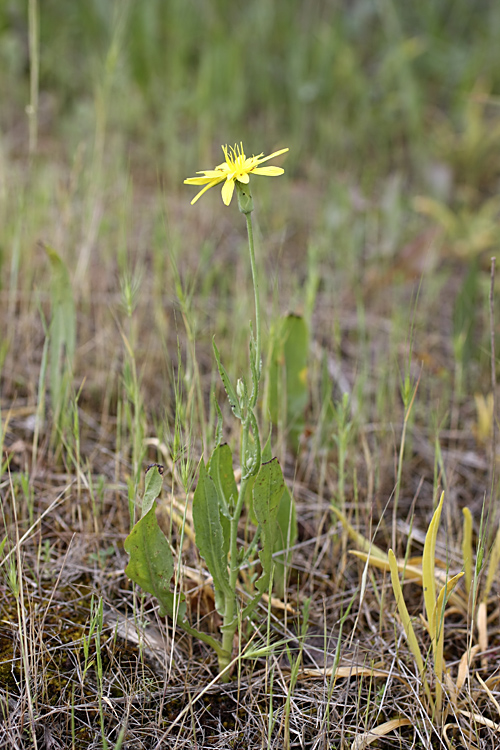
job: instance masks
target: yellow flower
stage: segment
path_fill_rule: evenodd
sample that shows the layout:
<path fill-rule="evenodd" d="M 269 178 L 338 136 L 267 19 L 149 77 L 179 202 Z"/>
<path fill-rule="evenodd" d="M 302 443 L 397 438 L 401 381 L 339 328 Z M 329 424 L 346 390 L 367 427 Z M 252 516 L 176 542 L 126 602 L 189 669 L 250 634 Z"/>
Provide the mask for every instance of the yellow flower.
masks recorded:
<path fill-rule="evenodd" d="M 266 157 L 262 153 L 257 156 L 246 157 L 241 143 L 233 147 L 222 146 L 226 161 L 211 170 L 197 172 L 201 177 L 188 178 L 184 180 L 184 184 L 206 185 L 195 197 L 191 202 L 191 206 L 210 188 L 222 182 L 222 198 L 225 205 L 229 205 L 232 198 L 236 181 L 247 184 L 249 180 L 250 173 L 268 176 L 277 176 L 283 174 L 284 170 L 278 166 L 259 167 L 260 164 L 288 151 L 288 148 L 281 149 Z"/>

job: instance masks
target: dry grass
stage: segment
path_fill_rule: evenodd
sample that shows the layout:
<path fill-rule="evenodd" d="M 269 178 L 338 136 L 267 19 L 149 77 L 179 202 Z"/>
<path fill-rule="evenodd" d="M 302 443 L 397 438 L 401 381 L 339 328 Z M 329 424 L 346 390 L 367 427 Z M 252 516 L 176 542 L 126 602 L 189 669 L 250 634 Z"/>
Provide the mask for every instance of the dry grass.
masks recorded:
<path fill-rule="evenodd" d="M 31 113 L 31 155 L 24 109 L 29 93 L 29 46 L 16 44 L 28 22 L 16 8 L 0 9 L 0 90 L 8 105 L 0 118 L 0 357 L 2 474 L 0 484 L 0 746 L 14 750 L 148 749 L 381 750 L 492 750 L 500 737 L 500 616 L 497 559 L 491 591 L 483 595 L 493 539 L 500 523 L 496 428 L 497 293 L 489 319 L 490 256 L 498 250 L 498 46 L 498 10 L 471 15 L 468 2 L 456 3 L 453 14 L 439 4 L 424 3 L 425 13 L 386 2 L 381 13 L 360 0 L 351 17 L 341 3 L 298 3 L 287 24 L 264 3 L 203 6 L 202 40 L 182 3 L 131 4 L 118 13 L 97 13 L 98 3 L 74 3 L 72 23 L 61 24 L 53 3 L 43 10 L 39 111 Z M 215 653 L 159 616 L 156 603 L 127 580 L 124 546 L 148 464 L 156 461 L 166 467 L 157 516 L 172 545 L 192 625 L 212 634 L 221 626 L 209 575 L 193 543 L 190 509 L 200 457 L 213 447 L 216 419 L 214 394 L 224 413 L 224 437 L 234 449 L 239 439 L 213 360 L 212 335 L 232 379 L 247 371 L 248 322 L 253 316 L 252 286 L 246 256 L 244 227 L 212 191 L 193 208 L 177 184 L 197 166 L 195 151 L 210 163 L 219 146 L 221 123 L 239 138 L 270 139 L 261 149 L 291 145 L 279 189 L 258 182 L 255 217 L 266 349 L 272 324 L 287 311 L 305 315 L 310 331 L 307 422 L 298 452 L 291 451 L 282 422 L 273 429 L 273 446 L 296 504 L 298 528 L 285 596 L 262 601 L 235 643 L 231 682 L 221 685 Z M 443 618 L 445 674 L 443 712 L 434 716 L 398 613 L 390 575 L 350 554 L 367 540 L 415 566 L 442 489 L 446 500 L 436 547 L 439 572 L 450 577 L 463 570 L 463 507 L 472 511 L 475 572 L 469 597 L 461 580 Z M 45 244 L 57 250 L 69 272 L 76 313 L 77 345 L 64 407 L 58 419 L 48 371 L 55 300 Z M 435 695 L 431 639 L 425 625 L 422 585 L 407 576 L 402 590 L 424 659 L 430 694 Z M 248 67 L 255 91 L 245 102 L 239 87 Z M 242 58 L 249 27 L 255 29 L 253 53 Z M 246 542 L 255 531 L 245 516 L 238 532 Z M 253 572 L 249 566 L 239 580 L 242 597 Z M 344 526 L 331 505 L 345 511 Z M 236 31 L 224 35 L 228 16 Z"/>
<path fill-rule="evenodd" d="M 498 604 L 493 596 L 488 612 L 488 651 L 476 655 L 469 677 L 456 700 L 446 701 L 446 714 L 440 725 L 431 719 L 397 615 L 388 577 L 371 571 L 360 599 L 363 566 L 348 553 L 353 545 L 330 515 L 330 501 L 337 493 L 336 449 L 327 439 L 316 440 L 314 409 L 322 359 L 327 363 L 335 397 L 347 388 L 354 392 L 352 418 L 356 423 L 356 443 L 350 446 L 345 508 L 355 527 L 385 550 L 391 545 L 391 505 L 403 412 L 397 398 L 391 398 L 391 419 L 383 421 L 374 404 L 381 388 L 376 369 L 358 386 L 360 363 L 378 360 L 394 350 L 394 316 L 386 299 L 394 294 L 401 305 L 414 288 L 408 281 L 367 292 L 367 316 L 361 336 L 354 298 L 346 291 L 337 307 L 336 341 L 332 337 L 332 306 L 327 291 L 318 294 L 312 332 L 316 344 L 311 355 L 311 410 L 307 438 L 297 459 L 287 453 L 282 464 L 297 504 L 299 539 L 294 552 L 290 585 L 283 603 L 261 607 L 248 629 L 244 627 L 239 648 L 260 647 L 263 657 L 238 661 L 229 686 L 218 684 L 214 654 L 158 618 L 149 597 L 139 598 L 122 572 L 127 562 L 122 543 L 130 527 L 126 479 L 130 474 L 130 435 L 126 435 L 116 410 L 123 397 L 119 374 L 124 352 L 116 325 L 116 293 L 107 291 L 113 276 L 103 277 L 95 260 L 91 270 L 93 291 L 81 307 L 75 383 L 85 382 L 79 400 L 79 457 L 50 447 L 50 420 L 40 426 L 36 461 L 33 465 L 33 434 L 43 333 L 31 299 L 21 296 L 9 310 L 10 296 L 4 293 L 1 314 L 10 324 L 10 347 L 4 364 L 2 410 L 9 467 L 2 481 L 4 533 L 9 537 L 2 562 L 1 671 L 1 744 L 10 747 L 259 748 L 357 748 L 368 746 L 368 732 L 397 717 L 403 721 L 393 732 L 372 742 L 371 747 L 431 748 L 493 748 L 500 718 L 494 701 L 500 640 Z M 420 377 L 418 404 L 404 463 L 396 532 L 400 554 L 418 555 L 434 504 L 436 450 L 428 412 L 449 385 L 442 373 L 454 370 L 449 335 L 450 312 L 444 288 L 440 293 L 438 325 L 427 331 L 424 319 L 435 322 L 432 303 L 425 308 L 415 345 L 430 360 Z M 183 327 L 162 294 L 165 345 L 158 343 L 158 319 L 147 302 L 155 276 L 146 271 L 134 318 L 136 350 L 145 402 L 146 437 L 151 439 L 144 461 L 159 460 L 167 464 L 160 517 L 168 528 L 173 496 L 183 506 L 178 463 L 169 459 L 173 447 L 153 449 L 167 438 L 153 427 L 172 418 L 172 386 L 165 371 L 165 351 L 171 351 Z M 469 399 L 462 399 L 454 428 L 439 432 L 447 505 L 446 534 L 439 537 L 440 555 L 449 561 L 451 572 L 461 568 L 459 507 L 468 504 L 478 525 L 484 497 L 488 497 L 489 449 L 471 434 L 476 417 Z M 218 626 L 209 583 L 187 534 L 182 557 L 192 621 L 209 630 Z M 446 617 L 445 656 L 453 682 L 462 656 L 477 641 L 472 608 Z M 208 336 L 201 334 L 198 349 L 206 406 L 212 379 Z M 284 638 L 302 664 L 294 682 L 285 649 L 271 646 Z M 410 614 L 422 612 L 421 589 L 406 585 Z M 92 622 L 98 600 L 105 602 L 99 645 Z M 306 637 L 298 638 L 305 597 L 311 600 Z M 200 439 L 192 429 L 187 448 L 192 461 L 196 459 Z M 203 307 L 215 317 L 217 301 L 206 295 Z M 187 277 L 190 260 L 181 255 L 178 262 Z M 29 498 L 23 494 L 21 476 L 29 476 Z M 416 621 L 424 654 L 430 646 Z M 178 541 L 175 520 L 170 528 L 174 549 Z M 411 367 L 420 373 L 419 358 L 415 352 Z M 457 275 L 451 273 L 445 286 L 456 286 Z M 149 235 L 147 219 L 137 234 Z M 141 261 L 148 267 L 147 247 Z M 486 679 L 490 694 L 478 680 Z"/>

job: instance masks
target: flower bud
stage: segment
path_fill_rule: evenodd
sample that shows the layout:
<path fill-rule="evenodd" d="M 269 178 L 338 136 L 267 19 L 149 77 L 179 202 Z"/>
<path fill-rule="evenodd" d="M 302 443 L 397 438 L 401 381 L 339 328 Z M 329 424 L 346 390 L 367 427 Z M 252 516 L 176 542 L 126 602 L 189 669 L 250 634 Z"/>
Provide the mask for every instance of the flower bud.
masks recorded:
<path fill-rule="evenodd" d="M 250 189 L 250 185 L 242 183 L 237 180 L 236 179 L 235 183 L 237 194 L 238 201 L 238 205 L 240 212 L 244 214 L 248 214 L 252 212 L 254 208 L 253 200 Z"/>

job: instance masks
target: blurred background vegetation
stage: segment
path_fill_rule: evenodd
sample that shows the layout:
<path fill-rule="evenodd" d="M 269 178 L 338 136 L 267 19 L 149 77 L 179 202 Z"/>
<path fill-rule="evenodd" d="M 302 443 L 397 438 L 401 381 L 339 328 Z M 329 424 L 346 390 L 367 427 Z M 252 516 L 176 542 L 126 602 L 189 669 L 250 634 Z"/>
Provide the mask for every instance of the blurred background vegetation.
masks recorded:
<path fill-rule="evenodd" d="M 475 336 L 476 318 L 484 312 L 490 258 L 500 243 L 500 4 L 492 0 L 422 0 L 419 4 L 377 0 L 231 0 L 71 0 L 0 1 L 0 170 L 1 276 L 10 282 L 9 312 L 15 310 L 15 294 L 29 293 L 49 271 L 44 254 L 33 252 L 39 239 L 52 243 L 68 265 L 77 295 L 92 286 L 94 302 L 120 290 L 116 279 L 153 269 L 142 286 L 144 304 L 154 300 L 156 321 L 165 324 L 165 292 L 207 330 L 229 331 L 230 347 L 247 325 L 247 267 L 235 258 L 235 224 L 214 190 L 193 211 L 188 204 L 194 192 L 182 185 L 182 179 L 221 161 L 220 144 L 243 141 L 248 154 L 291 148 L 283 162 L 287 177 L 270 200 L 277 183 L 259 179 L 258 212 L 269 305 L 312 315 L 318 294 L 324 293 L 334 312 L 317 312 L 317 320 L 339 341 L 337 312 L 351 308 L 357 322 L 343 321 L 352 336 L 363 340 L 368 307 L 398 321 L 402 339 L 408 335 L 411 293 L 397 286 L 398 280 L 416 282 L 426 273 L 422 304 L 425 329 L 442 322 L 462 370 L 470 359 L 483 357 L 487 376 L 488 325 Z M 33 117 L 39 141 L 29 157 L 29 104 L 38 77 L 38 106 Z M 104 320 L 98 317 L 79 338 L 91 337 Z M 383 382 L 386 362 L 372 362 Z M 30 308 L 31 325 L 39 316 L 35 305 Z M 240 294 L 235 302 L 231 286 L 236 280 Z M 108 368 L 105 347 L 100 365 Z"/>
<path fill-rule="evenodd" d="M 314 166 L 324 176 L 324 188 L 345 168 L 368 184 L 394 168 L 410 168 L 412 177 L 425 178 L 436 159 L 453 169 L 457 179 L 476 179 L 480 189 L 493 190 L 488 137 L 495 122 L 498 148 L 500 65 L 500 5 L 492 0 L 423 0 L 419 3 L 397 3 L 392 0 L 253 0 L 249 2 L 222 0 L 118 0 L 46 0 L 40 4 L 40 100 L 39 123 L 41 138 L 50 135 L 71 150 L 93 127 L 97 109 L 106 107 L 106 128 L 125 143 L 129 160 L 139 160 L 144 168 L 147 159 L 174 181 L 198 164 L 208 166 L 213 163 L 214 146 L 243 140 L 249 150 L 272 149 L 276 143 L 289 145 L 296 174 L 305 174 Z M 17 142 L 12 130 L 18 127 L 29 96 L 28 3 L 3 0 L 0 4 L 0 70 L 1 124 L 3 134 Z M 481 109 L 477 132 L 468 133 L 471 102 Z"/>

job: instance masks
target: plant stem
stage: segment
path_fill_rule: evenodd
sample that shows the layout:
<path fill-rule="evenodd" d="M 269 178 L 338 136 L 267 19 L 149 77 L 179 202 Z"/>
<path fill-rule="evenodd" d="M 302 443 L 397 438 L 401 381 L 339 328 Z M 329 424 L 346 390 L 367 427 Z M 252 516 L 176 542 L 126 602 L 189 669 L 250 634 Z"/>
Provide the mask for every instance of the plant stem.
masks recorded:
<path fill-rule="evenodd" d="M 230 561 L 229 584 L 230 589 L 233 594 L 231 597 L 226 597 L 224 616 L 224 622 L 222 628 L 222 654 L 219 654 L 219 671 L 222 672 L 224 668 L 228 665 L 231 659 L 234 635 L 237 627 L 237 620 L 235 616 L 236 588 L 240 567 L 238 556 L 237 543 L 238 523 L 242 510 L 245 498 L 248 483 L 250 476 L 243 477 L 241 481 L 237 504 L 231 519 L 230 538 Z M 225 673 L 222 678 L 226 682 L 229 678 L 229 674 Z"/>
<path fill-rule="evenodd" d="M 245 214 L 247 225 L 250 259 L 254 291 L 255 307 L 256 344 L 256 361 L 255 363 L 257 372 L 260 378 L 261 366 L 261 331 L 260 310 L 259 289 L 257 272 L 255 258 L 252 221 L 251 218 L 251 212 Z"/>
<path fill-rule="evenodd" d="M 244 503 L 249 481 L 254 472 L 248 468 L 247 458 L 250 430 L 258 429 L 252 421 L 252 409 L 256 406 L 261 370 L 261 328 L 259 290 L 257 270 L 255 258 L 253 231 L 251 216 L 253 208 L 253 202 L 248 188 L 237 184 L 238 198 L 240 211 L 244 214 L 246 219 L 251 269 L 254 292 L 255 310 L 255 351 L 250 347 L 251 357 L 253 352 L 256 359 L 252 363 L 252 378 L 253 384 L 252 395 L 249 402 L 245 399 L 245 404 L 240 403 L 246 412 L 242 422 L 241 451 L 241 464 L 243 473 L 235 509 L 231 516 L 230 527 L 229 566 L 229 588 L 232 596 L 226 596 L 224 611 L 222 631 L 222 653 L 219 653 L 219 671 L 222 675 L 222 681 L 228 681 L 229 675 L 226 669 L 231 660 L 234 637 L 238 623 L 236 616 L 236 589 L 240 568 L 237 544 L 238 526 Z M 259 458 L 260 454 L 259 435 L 253 435 L 259 446 Z"/>

